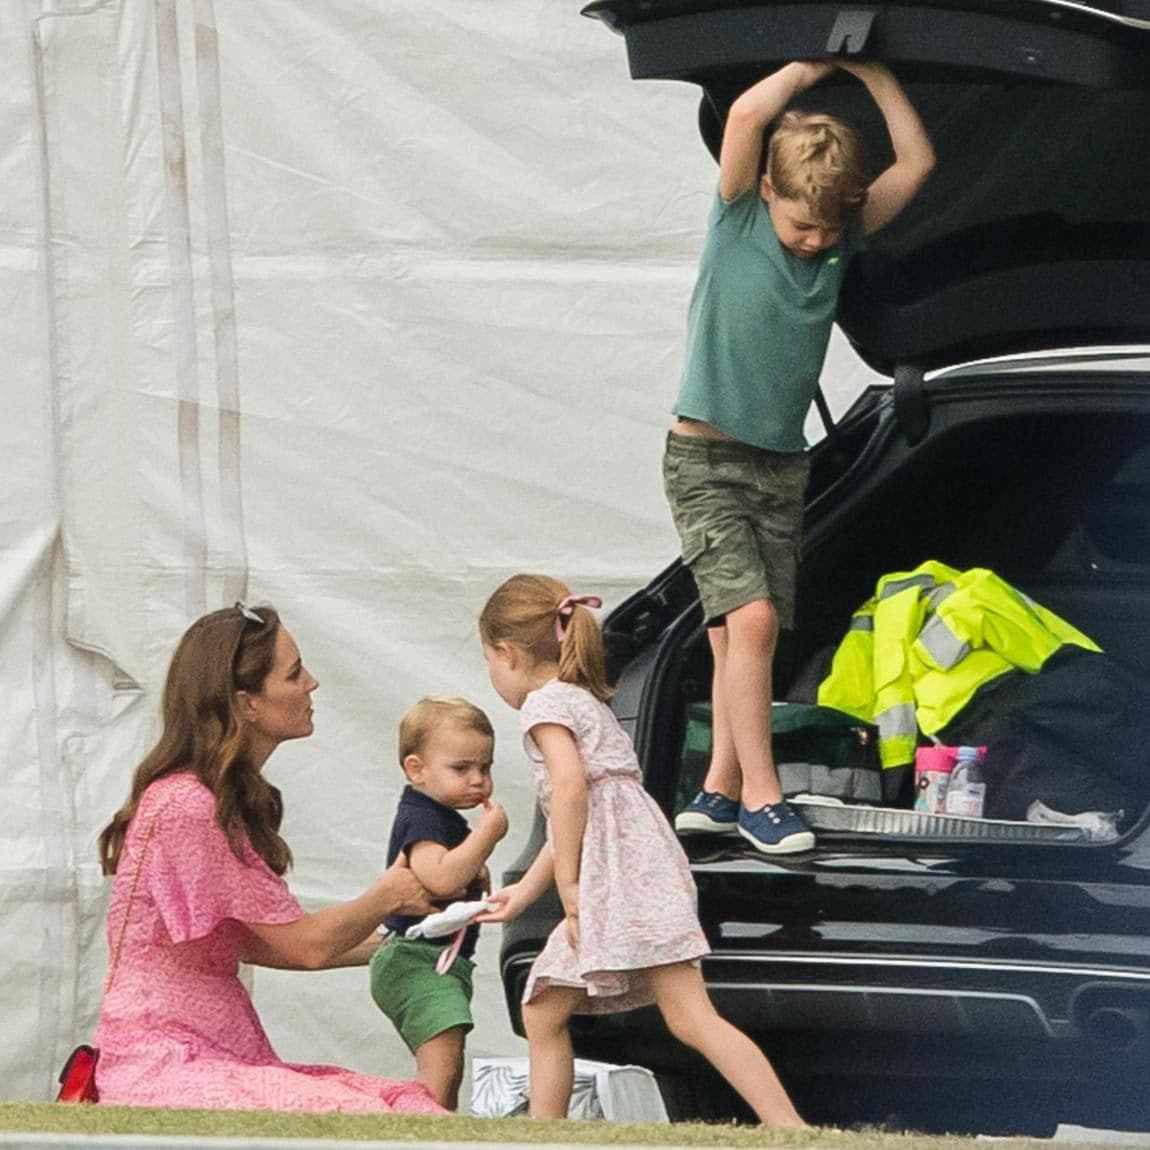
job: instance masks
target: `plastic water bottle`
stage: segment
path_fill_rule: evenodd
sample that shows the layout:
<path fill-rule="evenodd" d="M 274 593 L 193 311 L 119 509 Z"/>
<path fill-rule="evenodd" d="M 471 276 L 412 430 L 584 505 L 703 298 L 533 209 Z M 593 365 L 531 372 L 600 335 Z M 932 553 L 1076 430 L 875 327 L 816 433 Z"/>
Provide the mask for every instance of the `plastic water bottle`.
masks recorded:
<path fill-rule="evenodd" d="M 969 817 L 982 817 L 986 790 L 981 768 L 983 748 L 975 746 L 960 746 L 957 750 L 956 761 L 948 782 L 945 797 L 945 813 Z"/>
<path fill-rule="evenodd" d="M 915 781 L 916 795 L 913 809 L 928 814 L 946 814 L 945 797 L 950 777 L 955 765 L 957 751 L 955 747 L 940 745 L 917 747 L 915 758 Z"/>

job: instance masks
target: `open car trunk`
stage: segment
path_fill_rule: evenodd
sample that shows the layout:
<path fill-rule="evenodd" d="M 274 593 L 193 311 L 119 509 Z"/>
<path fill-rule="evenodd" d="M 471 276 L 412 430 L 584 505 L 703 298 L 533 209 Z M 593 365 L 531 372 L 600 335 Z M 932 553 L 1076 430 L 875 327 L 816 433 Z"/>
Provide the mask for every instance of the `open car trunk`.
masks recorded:
<path fill-rule="evenodd" d="M 961 374 L 924 383 L 917 401 L 925 424 L 914 443 L 900 426 L 892 391 L 873 393 L 844 424 L 843 435 L 870 438 L 873 444 L 841 471 L 840 445 L 830 440 L 816 448 L 796 630 L 782 637 L 776 667 L 776 750 L 784 787 L 819 831 L 888 839 L 1090 844 L 1113 841 L 1141 824 L 1150 794 L 1150 380 L 1108 371 L 1069 371 L 1052 366 L 1036 374 Z M 1015 670 L 987 683 L 936 737 L 941 743 L 985 745 L 986 818 L 916 812 L 913 767 L 881 768 L 873 725 L 812 706 L 854 610 L 871 597 L 881 576 L 911 570 L 930 558 L 961 570 L 987 568 L 1099 644 L 1101 654 L 1066 645 L 1035 674 Z M 710 753 L 710 655 L 701 629 L 686 632 L 678 656 L 678 713 L 665 719 L 681 738 L 674 792 L 661 795 L 673 811 L 681 809 L 697 791 Z M 1035 801 L 1062 815 L 1095 815 L 1068 823 L 1027 821 Z"/>
<path fill-rule="evenodd" d="M 1093 639 L 1104 654 L 1060 654 L 1037 675 L 1015 672 L 988 683 L 936 739 L 987 745 L 987 819 L 923 818 L 913 812 L 914 768 L 900 766 L 867 783 L 866 759 L 876 762 L 873 730 L 845 727 L 837 744 L 816 712 L 811 730 L 775 739 L 785 787 L 828 791 L 845 804 L 811 803 L 807 814 L 827 832 L 1021 841 L 1093 841 L 1080 829 L 1027 823 L 1028 795 L 1062 813 L 1095 812 L 1122 834 L 1138 824 L 1150 800 L 1150 702 L 1144 683 L 1150 675 L 1150 386 L 1146 370 L 946 371 L 955 364 L 1032 351 L 1150 343 L 1150 147 L 1150 2 L 1114 0 L 1089 5 L 1058 0 L 920 0 L 847 6 L 810 0 L 595 0 L 584 10 L 623 36 L 633 78 L 681 80 L 698 86 L 701 140 L 716 157 L 728 108 L 740 91 L 790 59 L 831 57 L 883 61 L 896 73 L 925 123 L 939 160 L 921 194 L 852 260 L 840 302 L 838 323 L 864 360 L 895 383 L 869 394 L 813 454 L 796 630 L 781 642 L 776 661 L 777 725 L 801 725 L 835 648 L 880 578 L 935 560 L 957 569 L 986 568 Z M 636 710 L 638 744 L 654 777 L 676 762 L 679 778 L 649 780 L 669 809 L 678 810 L 695 793 L 708 756 L 710 658 L 702 632 L 682 631 L 678 702 Z M 860 130 L 875 174 L 893 159 L 883 119 L 860 83 L 843 73 L 799 95 L 796 106 L 839 115 Z M 851 764 L 837 780 L 804 759 L 804 736 L 825 760 L 837 754 Z M 878 814 L 859 810 L 858 800 L 868 795 L 885 805 Z"/>

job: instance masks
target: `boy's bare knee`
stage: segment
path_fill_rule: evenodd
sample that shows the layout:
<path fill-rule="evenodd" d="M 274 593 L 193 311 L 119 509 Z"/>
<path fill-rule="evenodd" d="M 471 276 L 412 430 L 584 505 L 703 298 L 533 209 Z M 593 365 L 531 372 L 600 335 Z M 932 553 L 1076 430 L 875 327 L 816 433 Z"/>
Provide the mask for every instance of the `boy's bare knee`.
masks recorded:
<path fill-rule="evenodd" d="M 759 629 L 778 629 L 778 611 L 769 599 L 755 599 L 728 613 L 726 619 L 728 632 L 734 632 Z"/>
<path fill-rule="evenodd" d="M 712 652 L 717 656 L 721 656 L 725 654 L 727 647 L 727 631 L 726 626 L 721 626 L 717 627 L 707 627 L 706 632 Z"/>
<path fill-rule="evenodd" d="M 727 643 L 731 652 L 744 651 L 751 648 L 766 652 L 773 651 L 780 629 L 778 612 L 768 600 L 756 600 L 727 615 Z"/>

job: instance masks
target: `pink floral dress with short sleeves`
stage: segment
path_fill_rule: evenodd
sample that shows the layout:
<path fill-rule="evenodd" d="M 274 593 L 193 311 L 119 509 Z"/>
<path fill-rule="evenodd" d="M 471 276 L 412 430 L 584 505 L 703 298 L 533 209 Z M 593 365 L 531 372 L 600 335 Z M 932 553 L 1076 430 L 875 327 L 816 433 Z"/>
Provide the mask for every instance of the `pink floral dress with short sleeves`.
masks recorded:
<path fill-rule="evenodd" d="M 522 1001 L 527 1002 L 548 985 L 575 987 L 587 992 L 579 1013 L 605 1013 L 629 1010 L 654 1001 L 647 969 L 659 965 L 698 960 L 710 950 L 697 917 L 697 894 L 686 857 L 665 815 L 641 784 L 641 772 L 632 743 L 611 710 L 582 687 L 554 679 L 529 694 L 520 709 L 520 723 L 540 805 L 550 818 L 551 785 L 545 763 L 530 731 L 539 724 L 556 724 L 571 730 L 586 774 L 588 810 L 580 860 L 578 951 L 570 947 L 563 922 L 556 927 L 532 967 Z"/>
<path fill-rule="evenodd" d="M 100 1052 L 96 1081 L 102 1103 L 176 1108 L 445 1113 L 421 1084 L 373 1077 L 330 1066 L 285 1063 L 275 1055 L 239 975 L 239 960 L 250 934 L 244 923 L 281 924 L 299 920 L 305 913 L 286 886 L 244 838 L 242 861 L 215 820 L 215 796 L 190 773 L 179 771 L 149 785 L 129 826 L 108 913 L 110 972 L 95 1040 Z"/>

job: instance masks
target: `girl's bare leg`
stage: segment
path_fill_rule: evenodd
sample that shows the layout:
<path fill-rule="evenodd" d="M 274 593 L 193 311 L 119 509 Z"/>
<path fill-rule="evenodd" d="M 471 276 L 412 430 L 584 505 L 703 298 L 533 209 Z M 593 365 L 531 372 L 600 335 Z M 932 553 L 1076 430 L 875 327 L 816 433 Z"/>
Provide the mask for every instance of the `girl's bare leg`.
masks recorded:
<path fill-rule="evenodd" d="M 807 1125 L 799 1115 L 765 1055 L 751 1039 L 719 1015 L 710 1000 L 699 967 L 683 962 L 649 969 L 657 1004 L 672 1034 L 685 1044 L 701 1053 L 750 1106 L 763 1124 L 785 1128 L 802 1128 Z"/>
<path fill-rule="evenodd" d="M 548 987 L 523 1007 L 523 1021 L 529 1044 L 529 1113 L 532 1118 L 566 1118 L 573 1087 L 574 1061 L 568 1026 L 568 1020 L 585 994 L 582 990 L 564 987 Z"/>

